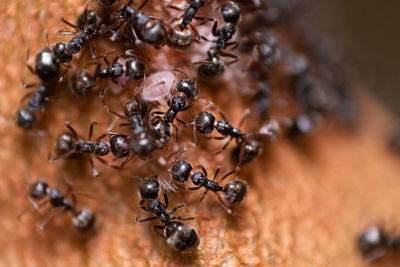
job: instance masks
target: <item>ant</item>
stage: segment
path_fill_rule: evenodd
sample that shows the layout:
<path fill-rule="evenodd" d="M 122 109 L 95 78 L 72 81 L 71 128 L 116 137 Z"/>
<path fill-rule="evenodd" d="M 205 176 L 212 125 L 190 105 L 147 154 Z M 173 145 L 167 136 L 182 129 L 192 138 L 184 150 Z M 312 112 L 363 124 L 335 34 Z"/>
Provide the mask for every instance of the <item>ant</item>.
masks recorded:
<path fill-rule="evenodd" d="M 63 35 L 67 35 L 76 34 L 71 40 L 66 43 L 56 43 L 53 47 L 53 52 L 55 56 L 59 61 L 63 63 L 69 63 L 72 59 L 72 55 L 77 54 L 81 49 L 85 43 L 93 39 L 96 35 L 101 23 L 101 18 L 99 14 L 95 11 L 88 11 L 86 7 L 83 13 L 83 20 L 82 18 L 78 20 L 78 25 L 73 24 L 62 17 L 61 16 L 60 20 L 72 28 L 76 29 L 76 32 L 64 31 L 59 31 L 58 34 Z M 92 56 L 95 57 L 94 47 L 92 45 L 91 48 Z"/>
<path fill-rule="evenodd" d="M 220 76 L 224 73 L 225 69 L 225 66 L 232 64 L 238 61 L 238 58 L 235 59 L 229 62 L 225 62 L 223 58 L 219 56 L 219 54 L 224 55 L 225 55 L 225 53 L 221 54 L 222 52 L 212 54 L 210 51 L 207 51 L 208 58 L 202 61 L 192 63 L 200 65 L 197 70 L 197 75 L 201 78 L 205 80 L 211 79 Z"/>
<path fill-rule="evenodd" d="M 239 6 L 235 3 L 231 1 L 229 1 L 229 3 L 224 4 L 221 8 L 221 13 L 222 17 L 225 22 L 230 23 L 237 24 L 240 18 L 240 10 Z"/>
<path fill-rule="evenodd" d="M 367 261 L 374 261 L 380 259 L 390 251 L 398 252 L 400 248 L 400 236 L 392 237 L 384 230 L 378 227 L 374 226 L 367 229 L 362 233 L 358 236 L 357 243 L 358 250 Z"/>
<path fill-rule="evenodd" d="M 173 179 L 178 182 L 183 183 L 187 182 L 190 178 L 191 182 L 197 187 L 186 188 L 189 190 L 197 190 L 203 188 L 207 189 L 206 190 L 200 199 L 201 202 L 209 191 L 214 192 L 217 196 L 219 201 L 224 209 L 230 214 L 236 215 L 223 201 L 218 193 L 219 192 L 223 192 L 223 198 L 231 205 L 235 205 L 240 204 L 244 201 L 247 194 L 247 185 L 244 181 L 240 180 L 236 180 L 229 182 L 223 187 L 220 184 L 223 180 L 236 172 L 235 170 L 227 173 L 223 176 L 219 182 L 214 181 L 218 175 L 220 171 L 220 167 L 218 166 L 215 172 L 213 179 L 211 180 L 207 178 L 208 176 L 206 169 L 201 165 L 199 165 L 202 171 L 200 172 L 192 172 L 193 167 L 189 162 L 180 160 L 181 161 L 175 161 L 170 168 L 171 178 L 171 184 Z M 181 154 L 187 149 L 185 149 L 179 154 Z"/>
<path fill-rule="evenodd" d="M 42 180 L 40 180 L 35 182 L 30 185 L 29 190 L 28 198 L 36 210 L 42 207 L 48 203 L 54 208 L 59 210 L 63 212 L 69 212 L 73 215 L 72 220 L 74 227 L 82 232 L 86 232 L 90 230 L 93 226 L 95 222 L 95 216 L 91 210 L 87 208 L 77 210 L 74 205 L 75 199 L 74 195 L 77 193 L 72 193 L 72 201 L 64 196 L 59 189 L 55 188 L 49 187 L 48 183 Z M 50 215 L 39 227 L 40 230 L 43 230 L 45 226 L 52 218 Z M 44 201 L 45 201 L 38 205 L 35 201 Z M 20 216 L 24 213 L 22 213 L 18 216 Z"/>
<path fill-rule="evenodd" d="M 151 128 L 158 142 L 158 146 L 161 150 L 169 141 L 172 134 L 172 129 L 171 124 L 175 129 L 177 133 L 178 131 L 177 126 L 172 123 L 175 119 L 182 124 L 186 125 L 185 123 L 177 118 L 178 113 L 187 110 L 192 107 L 193 103 L 187 105 L 186 101 L 195 99 L 198 95 L 198 86 L 195 80 L 188 78 L 188 76 L 182 72 L 176 69 L 173 70 L 183 73 L 186 76 L 178 82 L 175 88 L 179 93 L 173 96 L 168 102 L 169 109 L 165 112 L 154 112 L 151 114 L 164 114 L 164 116 L 158 116 L 154 117 L 152 121 Z"/>
<path fill-rule="evenodd" d="M 104 60 L 108 67 L 106 68 L 100 68 L 100 62 L 97 66 L 95 73 L 95 78 L 99 77 L 100 78 L 105 78 L 110 77 L 114 83 L 118 83 L 114 80 L 120 77 L 125 74 L 126 78 L 129 80 L 139 80 L 145 78 L 145 72 L 146 68 L 144 63 L 138 58 L 130 58 L 125 61 L 125 66 L 117 62 L 118 57 L 115 58 L 111 65 L 105 55 Z"/>
<path fill-rule="evenodd" d="M 164 195 L 165 205 L 157 198 L 161 192 L 160 183 L 165 188 L 167 187 L 159 180 L 155 178 L 148 179 L 144 179 L 139 187 L 139 194 L 142 199 L 139 205 L 139 207 L 147 212 L 153 213 L 156 216 L 143 219 L 136 218 L 137 222 L 141 223 L 157 219 L 164 225 L 159 225 L 153 226 L 153 231 L 165 239 L 168 245 L 175 250 L 183 252 L 192 251 L 196 249 L 199 243 L 199 237 L 195 230 L 190 226 L 181 222 L 182 221 L 191 220 L 195 219 L 192 217 L 184 218 L 172 216 L 178 209 L 184 206 L 184 203 L 177 206 L 171 211 L 167 211 L 168 205 L 168 198 L 164 189 Z M 159 230 L 164 230 L 164 233 L 160 233 Z M 147 205 L 142 205 L 147 202 Z"/>
<path fill-rule="evenodd" d="M 78 70 L 70 77 L 69 84 L 69 88 L 71 92 L 75 95 L 79 97 L 82 97 L 83 95 L 87 95 L 90 91 L 95 85 L 95 81 L 94 79 L 87 69 L 80 69 L 82 70 Z"/>
<path fill-rule="evenodd" d="M 36 122 L 36 117 L 34 113 L 40 110 L 44 105 L 47 100 L 48 96 L 48 91 L 51 81 L 59 75 L 60 66 L 50 49 L 46 47 L 42 49 L 36 54 L 35 65 L 34 69 L 30 66 L 29 61 L 29 50 L 27 50 L 27 61 L 26 63 L 29 70 L 40 78 L 41 82 L 38 88 L 35 92 L 29 93 L 23 97 L 23 99 L 31 96 L 27 103 L 26 108 L 22 108 L 18 109 L 16 113 L 14 118 L 18 127 L 25 129 L 31 128 Z M 29 88 L 34 86 L 34 84 L 25 84 L 23 81 L 24 88 Z"/>
<path fill-rule="evenodd" d="M 127 5 L 122 5 L 118 12 L 113 16 L 116 22 L 108 27 L 113 29 L 118 26 L 117 32 L 112 34 L 114 39 L 128 26 L 132 26 L 135 40 L 140 40 L 155 46 L 156 48 L 160 48 L 164 45 L 165 41 L 166 34 L 166 30 L 162 22 L 156 18 L 136 10 L 130 6 L 133 0 L 130 0 Z"/>
<path fill-rule="evenodd" d="M 97 4 L 102 7 L 105 8 L 109 8 L 117 1 L 115 0 L 96 0 Z"/>
<path fill-rule="evenodd" d="M 74 154 L 81 154 L 88 153 L 93 175 L 96 177 L 99 175 L 95 167 L 91 154 L 93 154 L 104 164 L 108 165 L 106 161 L 99 157 L 107 155 L 110 151 L 110 147 L 108 143 L 100 139 L 104 137 L 102 134 L 95 142 L 86 141 L 78 136 L 77 132 L 73 129 L 69 122 L 65 122 L 65 126 L 70 132 L 65 132 L 59 135 L 56 142 L 56 149 L 58 156 L 54 157 L 48 156 L 49 161 L 51 162 L 68 157 Z M 92 136 L 94 126 L 96 122 L 92 121 L 89 128 L 89 133 L 88 140 L 90 140 Z"/>

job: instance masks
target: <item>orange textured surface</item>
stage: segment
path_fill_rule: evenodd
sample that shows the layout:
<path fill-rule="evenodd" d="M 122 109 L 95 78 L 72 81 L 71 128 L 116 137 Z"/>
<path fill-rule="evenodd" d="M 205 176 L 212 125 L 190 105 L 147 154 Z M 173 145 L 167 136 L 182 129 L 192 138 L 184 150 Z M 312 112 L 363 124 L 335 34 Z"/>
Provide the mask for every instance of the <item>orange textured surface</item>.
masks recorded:
<path fill-rule="evenodd" d="M 93 99 L 88 108 L 84 102 L 74 103 L 68 99 L 56 99 L 45 116 L 45 130 L 24 132 L 15 127 L 12 117 L 24 92 L 20 82 L 21 75 L 28 81 L 31 77 L 24 64 L 26 47 L 30 46 L 32 52 L 44 44 L 38 20 L 41 9 L 48 10 L 46 25 L 51 33 L 62 25 L 55 21 L 56 16 L 75 17 L 77 13 L 74 7 L 79 6 L 83 10 L 84 2 L 66 1 L 13 1 L 0 4 L 0 59 L 1 65 L 0 88 L 0 211 L 2 215 L 0 222 L 0 266 L 147 266 L 216 265 L 237 266 L 241 264 L 265 266 L 365 266 L 355 248 L 355 236 L 368 224 L 378 224 L 393 228 L 400 219 L 396 207 L 400 200 L 400 158 L 388 152 L 386 145 L 388 115 L 370 99 L 360 94 L 360 117 L 354 130 L 349 130 L 333 122 L 328 122 L 304 141 L 301 146 L 281 138 L 265 150 L 263 156 L 243 169 L 240 176 L 248 181 L 250 190 L 245 204 L 237 210 L 241 217 L 228 216 L 218 204 L 215 196 L 209 194 L 205 201 L 198 206 L 199 193 L 179 195 L 171 198 L 173 203 L 184 201 L 189 204 L 180 212 L 184 215 L 196 215 L 196 220 L 190 223 L 198 232 L 202 242 L 194 254 L 180 255 L 169 248 L 162 239 L 155 235 L 148 224 L 141 225 L 135 222 L 136 216 L 146 216 L 138 209 L 137 182 L 129 180 L 134 170 L 131 166 L 120 173 L 97 164 L 102 173 L 101 179 L 91 178 L 88 161 L 65 160 L 50 165 L 47 160 L 47 153 L 52 150 L 55 137 L 63 128 L 63 122 L 69 119 L 82 135 L 86 133 L 88 123 L 92 120 L 104 121 L 106 115 L 97 99 Z M 62 179 L 70 180 L 75 188 L 93 195 L 92 199 L 79 199 L 78 204 L 91 206 L 98 216 L 96 232 L 84 238 L 72 228 L 68 215 L 62 214 L 50 223 L 42 233 L 35 227 L 44 217 L 30 212 L 17 221 L 16 216 L 30 204 L 26 197 L 26 185 L 39 177 L 45 177 L 50 184 L 65 189 Z M 207 155 L 192 153 L 189 158 L 199 158 L 209 170 L 215 167 Z M 240 117 L 241 105 L 227 111 L 230 117 Z M 81 113 L 83 108 L 97 110 L 97 113 Z M 223 162 L 224 156 L 220 155 L 214 160 Z M 240 99 L 232 97 L 234 103 L 240 103 Z M 55 41 L 55 36 L 50 34 L 50 41 Z"/>

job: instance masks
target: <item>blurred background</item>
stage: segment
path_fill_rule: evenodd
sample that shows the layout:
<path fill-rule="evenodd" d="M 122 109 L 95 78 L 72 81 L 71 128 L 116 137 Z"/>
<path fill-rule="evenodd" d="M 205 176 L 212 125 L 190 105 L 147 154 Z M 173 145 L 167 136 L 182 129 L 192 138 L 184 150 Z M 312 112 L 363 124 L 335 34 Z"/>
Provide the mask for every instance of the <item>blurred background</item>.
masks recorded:
<path fill-rule="evenodd" d="M 400 32 L 400 0 L 387 0 L 383 1 L 369 0 L 310 0 L 312 9 L 308 15 L 310 21 L 315 23 L 323 32 L 327 32 L 338 40 L 343 41 L 349 56 L 365 76 L 361 78 L 367 81 L 368 87 L 384 104 L 387 108 L 396 113 L 397 119 L 400 118 Z"/>

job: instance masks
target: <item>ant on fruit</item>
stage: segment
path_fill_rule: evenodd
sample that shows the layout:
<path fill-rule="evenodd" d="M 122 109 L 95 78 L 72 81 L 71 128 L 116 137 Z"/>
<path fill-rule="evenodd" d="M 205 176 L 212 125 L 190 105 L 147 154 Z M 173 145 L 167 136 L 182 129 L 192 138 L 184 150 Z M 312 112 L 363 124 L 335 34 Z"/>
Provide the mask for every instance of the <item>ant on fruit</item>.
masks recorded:
<path fill-rule="evenodd" d="M 240 204 L 244 201 L 247 194 L 247 183 L 239 179 L 228 182 L 224 187 L 219 184 L 228 177 L 236 172 L 236 170 L 230 171 L 223 176 L 219 182 L 214 181 L 217 177 L 221 168 L 218 166 L 212 179 L 207 179 L 208 175 L 206 169 L 201 165 L 199 165 L 201 172 L 193 172 L 193 167 L 189 162 L 181 160 L 177 160 L 182 153 L 186 151 L 186 148 L 180 152 L 169 169 L 171 176 L 170 184 L 173 185 L 172 180 L 181 183 L 186 183 L 190 178 L 191 182 L 197 187 L 190 187 L 185 189 L 190 190 L 197 190 L 202 188 L 206 189 L 199 201 L 202 201 L 208 192 L 209 191 L 214 192 L 223 208 L 230 214 L 236 215 L 224 202 L 218 193 L 223 192 L 223 198 L 231 205 L 236 205 Z"/>
<path fill-rule="evenodd" d="M 36 54 L 35 65 L 33 69 L 29 63 L 29 50 L 27 50 L 27 59 L 26 64 L 31 73 L 36 75 L 41 79 L 41 83 L 35 92 L 29 93 L 22 98 L 22 100 L 29 97 L 27 104 L 25 108 L 19 108 L 15 114 L 14 118 L 16 123 L 18 127 L 25 129 L 31 128 L 35 124 L 36 120 L 35 112 L 36 112 L 43 108 L 48 98 L 49 92 L 49 88 L 52 81 L 59 75 L 60 69 L 59 63 L 57 61 L 52 52 L 49 48 L 45 47 Z M 23 81 L 23 87 L 28 88 L 35 86 L 35 84 L 25 84 Z M 57 82 L 61 82 L 62 78 L 61 79 Z"/>
<path fill-rule="evenodd" d="M 72 192 L 72 201 L 64 196 L 59 189 L 50 187 L 47 182 L 42 180 L 38 180 L 30 185 L 29 188 L 28 198 L 32 204 L 35 210 L 43 207 L 49 203 L 54 209 L 58 209 L 58 211 L 71 213 L 72 217 L 72 221 L 75 228 L 85 233 L 89 231 L 93 226 L 95 222 L 96 218 L 92 211 L 87 208 L 77 210 L 74 204 L 75 202 L 75 195 L 79 193 Z M 39 229 L 43 231 L 45 227 L 53 217 L 56 214 L 53 214 L 46 219 L 41 225 L 40 223 Z M 24 210 L 18 217 L 19 217 L 28 210 Z M 41 203 L 37 205 L 36 201 L 41 201 Z M 71 189 L 69 186 L 69 190 Z"/>
<path fill-rule="evenodd" d="M 178 209 L 184 206 L 184 204 L 180 204 L 170 211 L 167 211 L 168 205 L 168 198 L 164 189 L 164 195 L 165 205 L 157 198 L 161 192 L 160 183 L 165 188 L 166 186 L 162 184 L 160 180 L 156 178 L 150 178 L 148 179 L 143 179 L 139 187 L 139 194 L 142 199 L 139 205 L 139 207 L 147 212 L 154 214 L 156 216 L 143 219 L 136 218 L 137 222 L 141 223 L 157 219 L 164 225 L 157 225 L 153 226 L 153 231 L 165 239 L 168 245 L 175 250 L 183 252 L 192 251 L 196 249 L 199 243 L 199 237 L 195 230 L 190 226 L 180 221 L 193 220 L 193 217 L 185 218 L 172 216 Z M 160 233 L 159 230 L 164 230 L 164 233 Z"/>
<path fill-rule="evenodd" d="M 94 142 L 87 141 L 79 137 L 76 131 L 72 127 L 69 122 L 65 122 L 65 126 L 70 132 L 65 132 L 59 135 L 56 142 L 56 151 L 58 156 L 52 158 L 49 153 L 48 158 L 50 162 L 53 162 L 60 159 L 66 158 L 74 154 L 89 154 L 89 160 L 93 174 L 96 178 L 99 175 L 93 161 L 92 154 L 96 156 L 99 161 L 106 165 L 112 167 L 119 168 L 110 164 L 100 157 L 107 155 L 110 151 L 110 146 L 107 142 L 100 140 L 106 135 L 102 135 Z M 92 121 L 90 125 L 89 130 L 88 140 L 90 140 L 92 136 L 94 126 L 96 122 Z"/>
<path fill-rule="evenodd" d="M 71 40 L 66 43 L 56 43 L 53 47 L 53 52 L 55 56 L 59 61 L 63 63 L 69 63 L 72 59 L 72 55 L 76 54 L 82 49 L 83 45 L 94 38 L 97 34 L 100 28 L 101 22 L 102 20 L 100 16 L 97 12 L 92 10 L 87 10 L 87 5 L 83 13 L 78 19 L 78 26 L 66 20 L 62 17 L 59 19 L 64 23 L 77 30 L 75 32 L 69 31 L 58 31 L 58 35 L 75 35 Z M 90 47 L 91 49 L 92 57 L 95 58 L 95 50 L 92 44 Z"/>

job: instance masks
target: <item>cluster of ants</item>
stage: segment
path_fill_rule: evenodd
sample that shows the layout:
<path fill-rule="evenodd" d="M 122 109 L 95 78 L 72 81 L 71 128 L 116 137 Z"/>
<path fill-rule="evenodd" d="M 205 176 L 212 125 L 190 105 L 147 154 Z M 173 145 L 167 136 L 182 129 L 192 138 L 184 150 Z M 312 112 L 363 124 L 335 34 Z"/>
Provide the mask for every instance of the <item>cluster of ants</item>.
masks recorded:
<path fill-rule="evenodd" d="M 230 138 L 216 154 L 223 152 L 232 140 L 237 141 L 231 153 L 236 167 L 217 181 L 221 168 L 217 167 L 213 177 L 209 177 L 206 168 L 199 164 L 179 159 L 189 148 L 179 149 L 170 155 L 177 155 L 168 168 L 170 179 L 167 183 L 156 176 L 141 179 L 139 186 L 140 208 L 155 216 L 143 219 L 136 218 L 138 223 L 158 219 L 161 225 L 153 226 L 153 230 L 166 240 L 167 244 L 174 249 L 182 252 L 195 250 L 199 244 L 198 233 L 184 221 L 193 219 L 173 215 L 183 204 L 178 205 L 169 211 L 167 193 L 182 188 L 186 190 L 204 189 L 201 201 L 209 191 L 214 193 L 228 214 L 237 215 L 232 208 L 244 202 L 247 194 L 247 182 L 237 178 L 223 184 L 225 179 L 237 173 L 243 164 L 251 162 L 261 154 L 264 139 L 272 140 L 278 133 L 280 123 L 270 117 L 268 111 L 271 104 L 271 91 L 268 81 L 272 67 L 279 62 L 289 66 L 291 85 L 303 108 L 302 115 L 292 120 L 282 120 L 290 135 L 309 132 L 319 116 L 326 110 L 324 100 L 310 73 L 307 61 L 292 51 L 282 58 L 276 35 L 261 25 L 253 25 L 248 32 L 245 23 L 239 28 L 244 9 L 255 18 L 260 17 L 271 23 L 270 11 L 272 6 L 265 1 L 233 1 L 189 0 L 185 8 L 166 3 L 160 4 L 164 13 L 181 12 L 180 17 L 174 17 L 168 21 L 142 11 L 148 4 L 146 0 L 137 8 L 131 7 L 132 1 L 96 0 L 96 9 L 85 8 L 75 24 L 61 18 L 59 19 L 76 31 L 58 31 L 62 35 L 75 35 L 65 43 L 60 42 L 42 49 L 36 55 L 34 67 L 27 62 L 29 70 L 41 80 L 37 90 L 23 98 L 26 104 L 16 111 L 15 120 L 17 126 L 26 130 L 34 127 L 38 119 L 38 112 L 44 110 L 52 91 L 63 84 L 67 73 L 71 73 L 67 85 L 73 94 L 80 97 L 88 94 L 103 81 L 109 81 L 126 89 L 128 81 L 138 81 L 142 84 L 134 90 L 134 95 L 123 107 L 123 114 L 111 109 L 106 103 L 107 85 L 100 90 L 99 97 L 107 112 L 116 118 L 125 121 L 119 125 L 130 130 L 123 132 L 112 131 L 114 123 L 95 141 L 91 141 L 95 122 L 90 123 L 88 139 L 82 138 L 68 122 L 64 123 L 68 131 L 60 134 L 56 141 L 56 156 L 49 154 L 48 159 L 52 162 L 78 154 L 88 155 L 93 175 L 99 176 L 92 157 L 109 167 L 120 170 L 134 157 L 147 161 L 151 160 L 153 154 L 166 148 L 174 134 L 177 142 L 179 129 L 176 123 L 193 129 L 193 148 L 199 144 L 198 134 L 219 140 Z M 255 84 L 252 101 L 255 112 L 260 119 L 269 122 L 256 132 L 246 132 L 240 129 L 246 117 L 251 113 L 247 109 L 237 129 L 232 125 L 224 114 L 213 102 L 209 102 L 189 123 L 177 118 L 181 113 L 204 101 L 199 95 L 199 83 L 179 68 L 170 67 L 174 80 L 167 96 L 167 111 L 153 110 L 161 105 L 158 101 L 149 102 L 143 98 L 144 83 L 150 72 L 147 62 L 152 61 L 141 48 L 153 47 L 159 49 L 166 45 L 172 49 L 181 51 L 204 41 L 213 43 L 206 51 L 207 59 L 196 62 L 198 78 L 206 83 L 223 75 L 226 67 L 238 61 L 239 57 L 231 52 L 239 47 L 242 52 L 249 51 L 251 60 L 248 71 Z M 40 180 L 30 185 L 29 198 L 36 210 L 47 204 L 72 215 L 73 225 L 83 232 L 87 232 L 95 226 L 95 215 L 89 208 L 77 209 L 75 205 L 75 197 L 68 199 L 58 189 L 49 187 L 47 182 Z M 96 38 L 105 38 L 111 43 L 124 45 L 123 52 L 110 62 L 106 55 L 98 56 L 95 48 Z M 96 70 L 76 69 L 72 60 L 88 47 Z M 208 8 L 217 2 L 221 19 L 210 17 L 201 17 L 196 14 L 203 8 Z M 211 40 L 201 35 L 196 27 L 213 22 L 211 34 L 215 39 Z M 115 160 L 122 159 L 121 163 L 116 165 L 103 158 L 111 153 Z M 243 44 L 232 40 L 238 30 Z M 219 133 L 220 137 L 211 137 L 211 133 Z M 226 24 L 218 29 L 219 20 Z M 193 21 L 200 21 L 199 25 L 195 26 Z M 25 87 L 32 87 L 32 84 L 24 84 Z M 106 65 L 102 67 L 101 58 Z"/>

